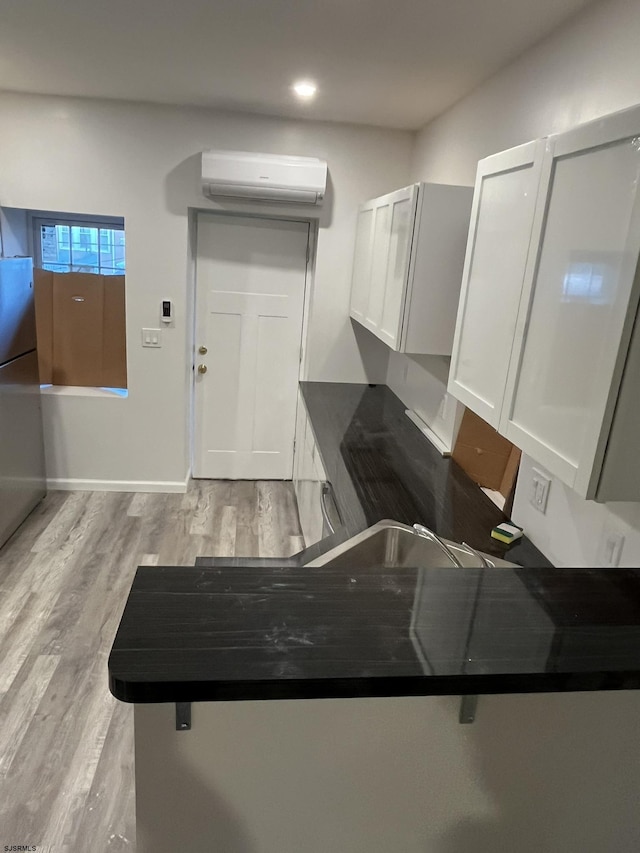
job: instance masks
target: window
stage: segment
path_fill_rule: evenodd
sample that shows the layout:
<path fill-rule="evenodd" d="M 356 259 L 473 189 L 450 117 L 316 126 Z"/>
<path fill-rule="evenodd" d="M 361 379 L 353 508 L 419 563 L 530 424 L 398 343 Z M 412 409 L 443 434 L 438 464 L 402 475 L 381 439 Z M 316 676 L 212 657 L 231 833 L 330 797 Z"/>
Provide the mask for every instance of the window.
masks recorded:
<path fill-rule="evenodd" d="M 41 385 L 127 389 L 125 276 L 125 241 L 124 220 L 76 213 L 62 213 L 30 211 L 33 261 L 39 370 Z"/>
<path fill-rule="evenodd" d="M 84 220 L 76 221 L 59 217 L 49 218 L 33 217 L 35 261 L 38 267 L 55 272 L 73 272 L 92 273 L 104 275 L 122 275 L 126 272 L 125 255 L 125 234 L 123 220 Z"/>

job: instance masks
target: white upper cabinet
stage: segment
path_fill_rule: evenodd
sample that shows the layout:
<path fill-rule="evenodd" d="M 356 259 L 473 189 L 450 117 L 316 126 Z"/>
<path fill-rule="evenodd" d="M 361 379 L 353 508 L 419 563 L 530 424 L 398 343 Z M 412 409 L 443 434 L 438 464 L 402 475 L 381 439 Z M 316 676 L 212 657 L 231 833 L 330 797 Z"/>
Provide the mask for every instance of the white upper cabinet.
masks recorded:
<path fill-rule="evenodd" d="M 478 166 L 456 326 L 448 391 L 497 430 L 499 424 L 525 271 L 544 152 L 544 141 L 527 144 L 481 160 Z"/>
<path fill-rule="evenodd" d="M 396 352 L 450 355 L 472 194 L 470 188 L 430 184 L 415 184 L 361 205 L 358 212 L 351 299 L 351 316 Z"/>
<path fill-rule="evenodd" d="M 640 389 L 626 389 L 633 394 L 634 406 L 620 397 L 621 381 L 626 368 L 635 369 L 628 361 L 629 347 L 638 306 L 638 282 L 636 274 L 640 252 L 640 109 L 636 108 L 604 118 L 549 139 L 541 179 L 546 191 L 538 203 L 533 226 L 532 245 L 524 281 L 500 427 L 502 433 L 583 497 L 615 500 L 640 499 L 640 481 L 637 462 L 640 409 Z M 615 415 L 617 435 L 625 432 L 622 409 L 634 418 L 635 441 L 625 447 L 627 463 L 619 468 L 618 483 L 607 469 L 622 450 L 609 440 Z M 619 412 L 616 407 L 619 400 L 624 404 Z"/>
<path fill-rule="evenodd" d="M 640 287 L 640 108 L 635 108 L 578 127 L 568 132 L 491 157 L 479 164 L 449 385 L 450 392 L 582 497 L 599 500 L 640 501 L 640 453 L 638 449 L 640 414 L 640 331 L 636 322 Z"/>

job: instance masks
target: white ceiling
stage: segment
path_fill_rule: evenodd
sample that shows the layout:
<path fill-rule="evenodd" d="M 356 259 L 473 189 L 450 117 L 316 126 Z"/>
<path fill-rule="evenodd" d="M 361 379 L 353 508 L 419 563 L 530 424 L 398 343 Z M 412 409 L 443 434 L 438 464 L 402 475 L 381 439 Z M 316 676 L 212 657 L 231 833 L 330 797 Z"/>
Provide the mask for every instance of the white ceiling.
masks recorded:
<path fill-rule="evenodd" d="M 412 129 L 420 127 L 478 85 L 581 8 L 591 0 L 61 0 L 0 0 L 0 90 L 127 99 L 225 108 L 260 113 L 362 123 Z M 292 81 L 307 76 L 318 82 L 319 92 L 313 103 L 300 105 L 289 90 Z"/>

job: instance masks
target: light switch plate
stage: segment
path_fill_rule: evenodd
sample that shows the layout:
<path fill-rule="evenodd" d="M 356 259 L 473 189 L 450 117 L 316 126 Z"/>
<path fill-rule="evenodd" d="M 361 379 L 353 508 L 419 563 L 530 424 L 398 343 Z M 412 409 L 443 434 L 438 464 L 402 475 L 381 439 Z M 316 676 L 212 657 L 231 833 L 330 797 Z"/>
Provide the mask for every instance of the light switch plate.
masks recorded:
<path fill-rule="evenodd" d="M 625 540 L 625 538 L 623 534 L 613 530 L 609 530 L 604 533 L 601 543 L 598 560 L 599 566 L 603 568 L 616 568 L 619 564 L 621 555 Z"/>
<path fill-rule="evenodd" d="M 158 348 L 162 346 L 162 336 L 161 329 L 153 328 L 142 328 L 142 346 L 147 347 Z"/>
<path fill-rule="evenodd" d="M 544 514 L 546 510 L 551 480 L 552 479 L 538 469 L 533 468 L 530 486 L 530 491 L 529 500 L 530 504 L 540 512 Z"/>

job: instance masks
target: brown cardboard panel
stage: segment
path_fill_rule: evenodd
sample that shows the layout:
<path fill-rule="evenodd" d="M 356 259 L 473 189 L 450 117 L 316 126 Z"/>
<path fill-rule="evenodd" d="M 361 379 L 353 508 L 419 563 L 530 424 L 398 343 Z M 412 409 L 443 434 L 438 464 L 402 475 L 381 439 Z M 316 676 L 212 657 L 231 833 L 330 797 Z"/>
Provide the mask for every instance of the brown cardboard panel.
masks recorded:
<path fill-rule="evenodd" d="M 456 445 L 453 458 L 469 476 L 475 482 L 484 487 L 498 491 L 501 485 L 506 461 L 505 457 L 479 448 Z"/>
<path fill-rule="evenodd" d="M 53 383 L 59 385 L 100 386 L 102 382 L 103 321 L 103 276 L 81 273 L 54 274 L 53 299 Z"/>
<path fill-rule="evenodd" d="M 456 442 L 467 445 L 480 447 L 483 449 L 503 456 L 508 457 L 514 445 L 502 436 L 481 418 L 469 409 L 466 408 L 461 424 Z"/>
<path fill-rule="evenodd" d="M 36 316 L 36 327 L 37 347 L 40 381 L 43 385 L 52 383 L 53 347 L 53 275 L 52 271 L 34 268 L 34 297 Z"/>
<path fill-rule="evenodd" d="M 103 320 L 103 339 L 102 386 L 121 388 L 127 388 L 126 335 L 125 297 L 125 276 L 103 276 L 104 297 Z"/>
<path fill-rule="evenodd" d="M 514 446 L 473 412 L 467 409 L 464 414 L 453 453 L 453 458 L 473 480 L 483 487 L 495 490 L 500 490 L 511 455 Z"/>

